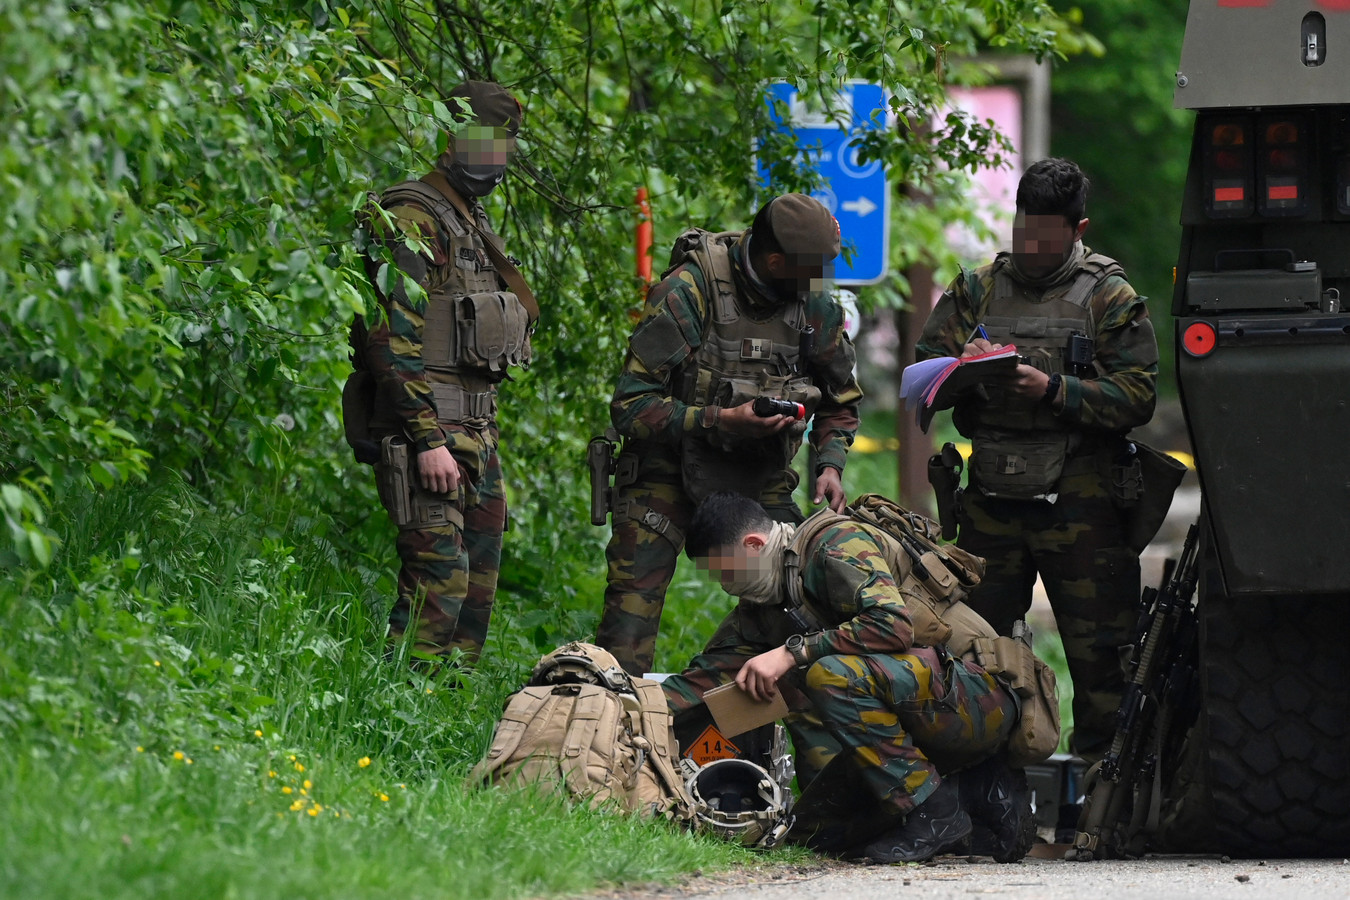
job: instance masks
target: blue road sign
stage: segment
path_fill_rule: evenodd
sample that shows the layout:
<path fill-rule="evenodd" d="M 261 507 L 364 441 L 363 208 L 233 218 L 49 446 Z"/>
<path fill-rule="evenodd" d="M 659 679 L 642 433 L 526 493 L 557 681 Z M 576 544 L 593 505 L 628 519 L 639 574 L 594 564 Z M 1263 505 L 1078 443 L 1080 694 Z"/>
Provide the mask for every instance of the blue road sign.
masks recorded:
<path fill-rule="evenodd" d="M 889 229 L 889 192 L 887 175 L 879 159 L 860 164 L 855 140 L 860 131 L 887 127 L 888 115 L 885 94 L 879 85 L 851 81 L 842 87 L 834 113 L 809 113 L 799 99 L 794 85 L 776 82 L 767 88 L 766 102 L 782 101 L 790 112 L 787 122 L 775 111 L 770 112 L 778 127 L 796 136 L 800 164 L 810 166 L 820 173 L 825 183 L 812 194 L 829 208 L 839 222 L 844 249 L 853 248 L 852 262 L 845 263 L 844 253 L 835 263 L 835 282 L 844 285 L 874 284 L 884 278 L 888 269 Z M 767 167 L 761 159 L 758 167 L 762 181 L 769 183 Z"/>

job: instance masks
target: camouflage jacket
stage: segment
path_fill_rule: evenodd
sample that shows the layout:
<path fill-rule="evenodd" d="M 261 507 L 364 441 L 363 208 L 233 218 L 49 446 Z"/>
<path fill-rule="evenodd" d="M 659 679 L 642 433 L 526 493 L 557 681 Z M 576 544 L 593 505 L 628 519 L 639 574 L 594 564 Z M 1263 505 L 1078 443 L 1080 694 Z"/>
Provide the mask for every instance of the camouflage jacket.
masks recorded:
<path fill-rule="evenodd" d="M 378 385 L 378 402 L 390 407 L 404 423 L 404 430 L 418 453 L 447 444 L 453 452 L 458 450 L 477 455 L 482 437 L 468 434 L 465 426 L 439 424 L 421 353 L 426 298 L 414 303 L 408 298 L 403 279 L 410 278 L 427 291 L 445 282 L 445 269 L 452 264 L 456 241 L 462 243 L 473 238 L 444 234 L 433 212 L 411 199 L 386 208 L 394 220 L 395 232 L 387 232 L 380 217 L 372 216 L 364 224 L 374 238 L 388 248 L 400 273 L 389 281 L 393 286 L 387 296 L 380 291 L 376 278 L 380 262 L 367 256 L 366 270 L 384 312 L 376 321 L 358 320 L 352 338 L 356 365 L 370 369 Z M 480 202 L 468 199 L 480 229 L 492 231 Z M 407 238 L 424 245 L 421 253 L 407 246 Z M 500 288 L 507 289 L 499 276 Z"/>
<path fill-rule="evenodd" d="M 1158 347 L 1144 298 L 1140 297 L 1123 277 L 1113 275 L 1105 279 L 1097 288 L 1090 301 L 1090 314 L 1095 326 L 1095 361 L 1100 373 L 1094 378 L 1062 376 L 1063 408 L 1056 415 L 1075 427 L 1122 433 L 1151 419 L 1156 401 Z M 963 270 L 939 300 L 926 323 L 915 351 L 919 360 L 942 356 L 960 356 L 968 337 L 988 313 L 994 289 L 994 264 L 987 265 L 970 272 Z M 981 402 L 974 396 L 957 404 L 957 419 L 964 403 Z"/>
<path fill-rule="evenodd" d="M 683 339 L 683 346 L 674 347 L 662 373 L 649 372 L 631 352 L 627 354 L 610 407 L 615 429 L 627 437 L 678 444 L 684 435 L 708 427 L 707 407 L 689 405 L 673 398 L 670 377 L 700 344 L 706 332 L 710 318 L 709 287 L 704 272 L 695 264 L 686 262 L 650 289 L 643 313 L 643 321 L 659 315 L 673 318 Z M 806 307 L 807 323 L 816 336 L 809 356 L 805 359 L 805 371 L 823 395 L 813 418 L 812 441 L 818 452 L 818 466 L 830 466 L 842 471 L 859 423 L 858 404 L 863 394 L 852 372 L 856 361 L 853 345 L 843 329 L 843 312 L 827 293 L 811 294 Z M 733 273 L 740 296 L 758 297 L 744 272 L 743 242 L 731 247 Z"/>
<path fill-rule="evenodd" d="M 843 521 L 826 528 L 805 554 L 800 568 L 806 602 L 827 627 L 807 635 L 804 650 L 810 660 L 837 654 L 899 654 L 909 651 L 913 641 L 912 623 L 882 547 L 863 525 Z M 752 656 L 777 647 L 799 629 L 781 606 L 740 603 L 719 630 L 715 643 L 742 648 Z"/>

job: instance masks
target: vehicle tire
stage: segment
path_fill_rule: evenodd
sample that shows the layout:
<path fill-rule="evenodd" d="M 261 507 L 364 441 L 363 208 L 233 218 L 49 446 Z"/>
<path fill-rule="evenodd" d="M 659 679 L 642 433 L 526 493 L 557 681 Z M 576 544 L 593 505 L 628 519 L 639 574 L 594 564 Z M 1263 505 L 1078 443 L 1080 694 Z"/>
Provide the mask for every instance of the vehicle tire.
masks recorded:
<path fill-rule="evenodd" d="M 1350 597 L 1271 596 L 1230 598 L 1208 589 L 1201 596 L 1201 664 L 1206 772 L 1215 842 L 1220 851 L 1235 856 L 1341 856 L 1350 850 L 1350 692 L 1347 688 L 1345 659 L 1350 648 Z"/>

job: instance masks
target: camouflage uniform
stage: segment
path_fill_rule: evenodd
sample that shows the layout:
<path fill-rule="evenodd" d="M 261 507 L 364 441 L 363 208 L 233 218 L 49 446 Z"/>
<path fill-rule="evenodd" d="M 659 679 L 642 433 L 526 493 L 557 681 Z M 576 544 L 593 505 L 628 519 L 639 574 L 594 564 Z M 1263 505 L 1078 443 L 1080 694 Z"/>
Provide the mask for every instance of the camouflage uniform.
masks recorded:
<path fill-rule="evenodd" d="M 396 548 L 402 563 L 398 579 L 398 596 L 390 615 L 391 637 L 396 642 L 410 628 L 415 630 L 415 650 L 443 656 L 459 649 L 472 662 L 485 642 L 495 595 L 507 509 L 498 449 L 499 432 L 495 421 L 497 378 L 468 370 L 448 379 L 474 401 L 474 408 L 448 414 L 442 378 L 432 379 L 424 359 L 424 330 L 430 300 L 409 301 L 401 277 L 411 278 L 429 292 L 454 281 L 463 292 L 508 290 L 486 252 L 481 238 L 459 218 L 445 223 L 428 204 L 399 192 L 386 206 L 398 232 L 384 235 L 379 217 L 371 216 L 371 227 L 389 248 L 402 275 L 388 296 L 380 295 L 384 314 L 371 323 L 358 319 L 352 335 L 355 365 L 373 372 L 376 385 L 376 403 L 370 426 L 375 440 L 391 434 L 409 441 L 409 456 L 446 445 L 463 473 L 460 487 L 448 495 L 431 495 L 420 486 L 415 458 L 410 459 L 410 488 L 419 498 L 446 501 L 463 513 L 463 527 L 453 521 L 429 527 L 400 529 Z M 492 232 L 480 202 L 466 199 L 480 229 Z M 406 233 L 426 245 L 423 253 L 411 249 L 403 242 Z M 378 262 L 367 259 L 368 272 L 374 285 Z M 458 216 L 457 211 L 441 208 L 441 216 Z"/>
<path fill-rule="evenodd" d="M 714 407 L 681 402 L 674 382 L 709 332 L 709 279 L 697 264 L 689 262 L 675 268 L 651 289 L 635 335 L 659 316 L 672 321 L 670 353 L 660 371 L 649 371 L 632 351 L 627 356 L 610 406 L 614 426 L 625 439 L 620 459 L 629 458 L 633 467 L 628 479 L 616 479 L 614 528 L 607 548 L 608 582 L 596 642 L 612 652 L 631 674 L 651 670 L 665 591 L 672 577 L 697 500 L 682 471 L 682 449 L 691 443 L 706 447 L 716 428 Z M 844 330 L 842 309 L 826 292 L 811 295 L 805 305 L 806 350 L 801 365 L 822 396 L 812 419 L 811 441 L 816 449 L 817 472 L 826 466 L 842 471 L 858 425 L 858 403 L 862 395 L 853 374 L 856 359 L 852 344 Z M 747 479 L 724 488 L 738 490 L 759 501 L 775 520 L 792 523 L 803 521 L 792 495 L 799 479 L 789 465 L 800 445 L 800 437 L 777 436 L 763 441 L 741 441 L 733 455 L 746 467 Z M 745 273 L 745 242 L 743 236 L 729 248 L 739 308 L 753 320 L 780 316 L 781 301 L 766 299 Z"/>
<path fill-rule="evenodd" d="M 1075 750 L 1090 757 L 1100 756 L 1111 740 L 1123 683 L 1117 648 L 1129 642 L 1140 586 L 1138 554 L 1127 545 L 1124 514 L 1112 496 L 1109 469 L 1122 450 L 1124 432 L 1151 419 L 1155 403 L 1158 349 L 1146 305 L 1117 269 L 1093 289 L 1085 307 L 1086 333 L 1095 340 L 1094 374 L 1085 378 L 1063 373 L 1062 360 L 1044 354 L 1031 357 L 1032 364 L 1062 376 L 1063 409 L 1057 412 L 1038 400 L 1001 396 L 995 388 L 987 401 L 970 393 L 955 406 L 954 422 L 962 434 L 972 438 L 1005 421 L 1014 434 L 1030 415 L 1064 432 L 1071 446 L 1052 500 L 995 498 L 981 493 L 979 476 L 971 466 L 970 487 L 964 493 L 958 545 L 988 561 L 984 579 L 967 602 L 1003 635 L 1029 610 L 1037 574 L 1045 586 L 1063 642 L 1074 689 Z M 961 275 L 951 285 L 930 316 L 917 347 L 917 357 L 958 356 L 975 327 L 1001 312 L 995 297 L 996 269 L 1007 260 L 1003 253 L 995 263 Z M 1031 305 L 1062 301 L 1068 282 L 1040 291 L 1028 290 Z M 992 341 L 1022 345 L 1016 334 L 990 334 Z"/>
<path fill-rule="evenodd" d="M 898 822 L 937 788 L 944 774 L 969 767 L 995 754 L 1004 746 L 1017 718 L 1013 698 L 981 667 L 952 657 L 944 647 L 915 647 L 909 615 L 878 541 L 862 526 L 845 521 L 827 528 L 803 557 L 801 576 L 806 601 L 829 627 L 806 637 L 805 652 L 812 663 L 785 676 L 778 685 L 791 711 L 784 722 L 793 739 L 798 775 L 806 799 L 796 807 L 804 839 L 823 829 L 845 829 L 848 836 L 833 838 L 839 845 L 855 844 Z M 731 680 L 753 656 L 782 646 L 795 628 L 781 606 L 740 603 L 724 620 L 706 647 L 683 672 L 662 682 L 674 713 L 698 707 L 706 690 Z M 830 767 L 829 781 L 851 786 L 846 796 L 812 789 L 812 784 L 836 758 L 842 762 Z"/>

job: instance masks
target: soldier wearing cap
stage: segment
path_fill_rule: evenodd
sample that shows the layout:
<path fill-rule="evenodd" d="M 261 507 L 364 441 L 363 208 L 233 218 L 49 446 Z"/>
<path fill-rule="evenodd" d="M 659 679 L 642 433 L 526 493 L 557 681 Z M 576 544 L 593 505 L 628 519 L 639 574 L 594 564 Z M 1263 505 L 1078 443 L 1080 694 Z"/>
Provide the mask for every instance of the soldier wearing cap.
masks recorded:
<path fill-rule="evenodd" d="M 777 521 L 797 523 L 803 517 L 791 495 L 799 480 L 791 465 L 809 422 L 816 455 L 809 496 L 840 511 L 846 505 L 841 473 L 858 425 L 858 404 L 862 394 L 854 376 L 855 353 L 843 326 L 843 313 L 828 291 L 828 279 L 841 246 L 838 225 L 826 208 L 812 197 L 796 193 L 779 196 L 762 206 L 748 230 L 713 234 L 694 228 L 677 241 L 669 268 L 648 295 L 642 317 L 635 329 L 611 405 L 612 421 L 624 440 L 615 471 L 612 536 L 607 549 L 608 583 L 596 642 L 611 651 L 631 674 L 651 670 L 663 601 L 696 504 L 714 491 L 732 490 L 759 501 Z M 753 402 L 760 397 L 799 403 L 802 415 L 756 415 Z"/>
<path fill-rule="evenodd" d="M 379 255 L 367 256 L 367 269 L 384 314 L 354 322 L 351 338 L 354 373 L 344 391 L 344 420 L 357 459 L 373 465 L 381 499 L 398 530 L 397 548 L 401 561 L 397 599 L 390 614 L 391 638 L 397 644 L 409 630 L 417 656 L 473 662 L 483 648 L 494 600 L 507 506 L 498 454 L 497 388 L 512 366 L 528 365 L 537 303 L 488 221 L 480 201 L 502 181 L 522 119 L 522 105 L 500 85 L 469 81 L 451 90 L 447 105 L 459 123 L 431 173 L 384 190 L 363 223 L 373 242 L 384 244 L 397 271 L 382 273 Z M 422 288 L 410 295 L 409 280 Z"/>

